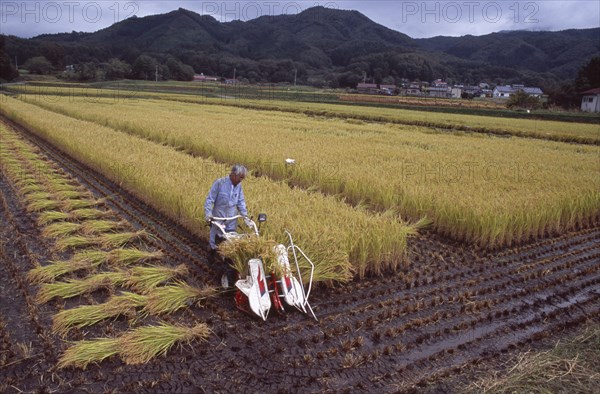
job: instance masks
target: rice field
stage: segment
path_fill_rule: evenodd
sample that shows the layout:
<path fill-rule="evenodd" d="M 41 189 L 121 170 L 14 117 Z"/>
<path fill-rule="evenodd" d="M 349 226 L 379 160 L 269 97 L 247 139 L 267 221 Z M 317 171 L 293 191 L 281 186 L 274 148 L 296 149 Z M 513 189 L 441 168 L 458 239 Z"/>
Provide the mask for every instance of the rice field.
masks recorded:
<path fill-rule="evenodd" d="M 128 84 L 104 87 L 86 86 L 82 84 L 65 85 L 59 84 L 40 84 L 10 86 L 11 91 L 21 94 L 41 105 L 50 103 L 67 102 L 77 102 L 83 99 L 86 104 L 102 103 L 102 99 L 110 99 L 117 102 L 121 101 L 149 99 L 163 100 L 196 104 L 207 104 L 259 110 L 275 111 L 354 121 L 385 123 L 436 128 L 440 130 L 515 136 L 567 142 L 574 142 L 599 145 L 598 121 L 590 123 L 579 123 L 517 118 L 509 118 L 474 115 L 430 112 L 405 109 L 368 106 L 345 105 L 341 103 L 327 103 L 315 97 L 318 102 L 287 100 L 277 100 L 277 95 L 272 96 L 268 95 L 259 100 L 251 98 L 229 96 L 224 92 L 224 97 L 206 97 L 206 88 L 200 87 L 193 91 L 183 94 L 176 91 L 154 92 L 151 85 L 147 88 L 140 88 Z M 217 92 L 210 96 L 220 96 Z M 424 99 L 416 99 L 420 103 Z"/>
<path fill-rule="evenodd" d="M 51 100 L 38 100 L 30 96 L 23 96 L 23 100 L 74 118 L 85 120 L 222 163 L 242 162 L 256 173 L 295 186 L 335 196 L 356 207 L 401 216 L 406 220 L 431 219 L 433 229 L 443 235 L 486 248 L 497 248 L 588 225 L 600 218 L 600 170 L 597 160 L 599 147 L 591 145 L 567 144 L 557 142 L 441 131 L 433 127 L 409 126 L 390 123 L 371 123 L 360 120 L 309 116 L 305 114 L 208 104 L 199 105 L 163 100 L 94 99 L 93 105 L 81 97 Z M 577 127 L 591 135 L 599 135 L 597 126 L 556 122 L 555 129 Z M 295 159 L 295 165 L 284 165 L 286 157 Z M 520 127 L 519 121 L 510 120 L 511 127 Z M 462 117 L 461 122 L 469 122 L 469 117 Z M 364 108 L 365 113 L 379 109 Z"/>
<path fill-rule="evenodd" d="M 499 251 L 481 250 L 426 234 L 409 240 L 407 265 L 382 267 L 386 274 L 327 287 L 318 285 L 311 294 L 311 303 L 320 321 L 307 321 L 306 316 L 290 311 L 283 316 L 270 315 L 268 321 L 254 320 L 235 309 L 231 293 L 216 293 L 210 285 L 216 276 L 198 240 L 147 205 L 123 192 L 122 186 L 133 192 L 146 181 L 140 163 L 145 163 L 131 146 L 160 148 L 146 154 L 163 161 L 166 156 L 183 165 L 194 158 L 178 149 L 49 112 L 18 102 L 10 102 L 10 108 L 32 116 L 23 121 L 32 132 L 0 122 L 0 264 L 7 275 L 0 275 L 0 295 L 11 303 L 0 312 L 0 391 L 55 392 L 107 390 L 121 392 L 154 391 L 169 392 L 211 390 L 267 392 L 274 391 L 361 391 L 394 392 L 444 387 L 458 391 L 470 378 L 469 369 L 496 368 L 506 355 L 544 344 L 545 339 L 557 340 L 586 322 L 597 323 L 600 304 L 599 227 L 594 227 Z M 153 234 L 143 234 L 125 244 L 98 242 L 105 235 L 137 233 L 140 227 Z M 268 263 L 271 241 L 252 246 Z M 344 208 L 377 218 L 377 211 L 364 205 Z M 210 179 L 228 168 L 213 163 L 206 169 Z M 71 157 L 33 135 L 38 133 L 75 157 Z M 311 197 L 315 206 L 324 195 L 298 190 Z M 27 207 L 37 201 L 52 202 L 29 211 Z M 57 250 L 56 243 L 71 238 L 63 252 Z M 171 170 L 166 160 L 154 175 Z M 574 372 L 574 360 L 567 360 L 564 370 Z M 96 172 L 77 162 L 87 158 Z M 289 191 L 289 185 L 262 178 Z M 97 151 L 113 163 L 104 162 L 93 154 Z M 118 183 L 110 182 L 99 174 L 100 169 Z M 335 211 L 322 210 L 317 213 L 323 218 Z M 116 149 L 113 157 L 103 143 Z M 245 186 L 251 186 L 257 179 L 249 177 Z M 389 209 L 386 218 L 398 220 Z M 272 213 L 266 228 L 274 224 Z"/>
<path fill-rule="evenodd" d="M 203 201 L 214 179 L 228 174 L 230 165 L 218 164 L 211 160 L 191 156 L 167 146 L 146 140 L 94 123 L 79 120 L 12 99 L 7 99 L 1 110 L 7 116 L 22 123 L 39 135 L 72 156 L 89 165 L 197 234 L 208 239 L 208 230 L 203 217 Z M 416 232 L 419 225 L 409 225 L 392 213 L 371 213 L 359 208 L 351 207 L 335 198 L 289 186 L 263 177 L 249 177 L 244 186 L 250 212 L 254 214 L 265 211 L 269 214 L 269 223 L 264 227 L 263 236 L 280 242 L 285 241 L 284 228 L 292 232 L 295 240 L 316 263 L 315 279 L 323 281 L 347 281 L 355 275 L 362 277 L 367 274 L 396 269 L 404 264 L 407 239 Z"/>

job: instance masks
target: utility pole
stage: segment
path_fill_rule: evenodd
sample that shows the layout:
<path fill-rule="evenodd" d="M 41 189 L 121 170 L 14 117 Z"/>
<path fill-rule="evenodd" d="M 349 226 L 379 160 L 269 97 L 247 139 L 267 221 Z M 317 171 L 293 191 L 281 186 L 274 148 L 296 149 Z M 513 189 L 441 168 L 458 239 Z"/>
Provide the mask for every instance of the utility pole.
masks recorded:
<path fill-rule="evenodd" d="M 366 71 L 363 71 L 363 83 L 366 83 Z"/>
<path fill-rule="evenodd" d="M 297 69 L 293 70 L 295 71 L 294 76 L 294 86 L 296 86 L 297 76 Z"/>
<path fill-rule="evenodd" d="M 18 72 L 18 67 L 17 56 L 15 56 L 15 67 Z"/>
<path fill-rule="evenodd" d="M 236 80 L 236 68 L 234 66 L 233 78 L 233 82 L 235 86 Z"/>
<path fill-rule="evenodd" d="M 159 81 L 158 80 L 158 65 L 156 65 L 155 68 L 155 82 Z"/>

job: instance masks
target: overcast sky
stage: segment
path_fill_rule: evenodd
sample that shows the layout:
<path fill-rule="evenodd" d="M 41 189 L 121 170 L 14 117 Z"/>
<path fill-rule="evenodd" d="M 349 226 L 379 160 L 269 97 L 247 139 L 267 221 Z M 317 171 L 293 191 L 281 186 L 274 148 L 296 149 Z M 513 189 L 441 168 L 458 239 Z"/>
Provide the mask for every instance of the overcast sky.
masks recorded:
<path fill-rule="evenodd" d="M 423 38 L 441 35 L 446 36 L 481 35 L 504 30 L 549 30 L 554 31 L 572 28 L 587 28 L 600 27 L 600 0 L 550 0 L 528 1 L 505 0 L 485 1 L 399 1 L 395 0 L 379 1 L 245 1 L 126 1 L 106 0 L 84 1 L 72 0 L 58 1 L 0 0 L 0 33 L 26 37 L 30 37 L 45 33 L 53 33 L 77 31 L 94 32 L 134 15 L 140 17 L 172 11 L 180 7 L 202 14 L 210 15 L 222 22 L 229 22 L 236 19 L 247 20 L 266 15 L 294 14 L 316 5 L 337 9 L 357 10 L 376 22 L 414 38 Z"/>

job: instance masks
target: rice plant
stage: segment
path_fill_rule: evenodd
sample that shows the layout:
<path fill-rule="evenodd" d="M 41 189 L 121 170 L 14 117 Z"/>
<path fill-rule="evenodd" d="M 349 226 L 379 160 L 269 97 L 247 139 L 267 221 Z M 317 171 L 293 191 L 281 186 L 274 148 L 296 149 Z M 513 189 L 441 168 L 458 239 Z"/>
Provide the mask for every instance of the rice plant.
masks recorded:
<path fill-rule="evenodd" d="M 91 267 L 91 263 L 86 261 L 81 261 L 73 263 L 69 261 L 58 261 L 44 266 L 39 266 L 33 269 L 28 272 L 28 280 L 32 283 L 41 283 L 52 282 L 61 276 L 71 272 L 73 272 L 84 269 L 88 269 Z"/>
<path fill-rule="evenodd" d="M 77 209 L 68 213 L 54 210 L 51 211 L 41 212 L 38 219 L 38 224 L 41 226 L 47 225 L 47 224 L 61 220 L 90 220 L 104 218 L 113 214 L 109 211 L 101 211 L 97 209 L 89 208 L 84 208 L 82 209 Z M 57 206 L 58 209 L 58 203 Z"/>
<path fill-rule="evenodd" d="M 207 325 L 202 322 L 192 327 L 162 323 L 158 324 L 160 325 L 141 327 L 126 333 L 119 338 L 120 350 L 120 355 L 126 364 L 141 364 L 146 363 L 156 356 L 164 356 L 177 342 L 184 342 L 188 343 L 194 340 L 206 341 L 210 332 Z"/>
<path fill-rule="evenodd" d="M 59 369 L 70 367 L 85 369 L 90 363 L 99 363 L 107 358 L 118 354 L 121 348 L 121 345 L 119 340 L 115 338 L 98 338 L 96 339 L 74 342 L 72 346 L 68 347 L 64 353 L 60 357 L 57 365 Z"/>
<path fill-rule="evenodd" d="M 61 200 L 74 200 L 89 197 L 89 193 L 77 190 L 72 190 L 66 189 L 68 190 L 61 190 L 53 193 L 53 195 L 57 198 Z"/>
<path fill-rule="evenodd" d="M 71 211 L 79 209 L 94 207 L 105 203 L 106 199 L 100 199 L 96 200 L 90 199 L 69 199 L 62 201 L 62 208 L 67 211 Z"/>
<path fill-rule="evenodd" d="M 163 257 L 163 253 L 159 251 L 152 252 L 135 249 L 116 249 L 109 252 L 96 250 L 86 250 L 75 253 L 71 259 L 64 261 L 55 261 L 45 266 L 36 267 L 28 272 L 28 279 L 33 283 L 43 283 L 53 281 L 65 274 L 85 269 L 91 269 L 105 263 L 112 264 L 118 266 L 123 266 L 155 260 L 159 260 Z"/>
<path fill-rule="evenodd" d="M 129 243 L 139 239 L 148 238 L 149 234 L 144 230 L 140 230 L 135 232 L 129 232 L 109 234 L 103 234 L 99 236 L 96 240 L 99 245 L 104 248 L 112 248 L 121 247 Z"/>
<path fill-rule="evenodd" d="M 25 106 L 26 112 L 18 111 L 20 116 L 28 116 L 27 121 L 35 132 L 64 148 L 73 156 L 97 168 L 102 168 L 113 181 L 122 182 L 131 192 L 198 234 L 207 235 L 207 228 L 198 221 L 198 202 L 195 196 L 205 194 L 214 180 L 213 173 L 228 171 L 226 167 L 198 158 L 190 157 L 166 147 L 128 136 L 101 126 L 82 122 L 15 101 L 10 101 L 11 113 L 19 106 Z M 257 213 L 260 207 L 270 207 L 281 214 L 274 217 L 266 228 L 265 238 L 281 240 L 285 227 L 291 230 L 297 242 L 319 266 L 318 272 L 334 272 L 337 280 L 348 280 L 351 276 L 353 264 L 362 264 L 350 260 L 349 252 L 358 231 L 379 227 L 385 228 L 384 238 L 378 241 L 388 249 L 376 248 L 363 254 L 353 254 L 353 256 L 372 255 L 383 251 L 388 259 L 401 259 L 409 226 L 400 221 L 382 220 L 365 212 L 355 210 L 334 198 L 290 188 L 286 184 L 276 183 L 263 178 L 257 178 L 246 184 L 246 193 L 253 196 L 250 209 Z M 129 174 L 127 180 L 121 179 L 122 175 L 109 170 L 124 157 L 129 157 L 139 170 Z M 200 166 L 213 166 L 215 170 L 200 175 L 197 170 Z M 58 122 L 36 122 L 38 116 L 46 116 Z M 328 234 L 327 241 L 317 235 L 323 233 Z M 369 247 L 378 243 L 360 243 Z M 335 218 L 323 222 L 322 217 Z M 160 169 L 156 167 L 160 156 Z M 136 146 L 135 152 L 131 151 L 131 146 Z M 111 143 L 105 144 L 110 135 Z M 301 223 L 297 218 L 304 218 Z M 28 115 L 36 113 L 37 117 Z"/>
<path fill-rule="evenodd" d="M 126 279 L 126 275 L 122 272 L 106 272 L 90 276 L 84 279 L 72 280 L 64 282 L 46 283 L 42 284 L 36 298 L 36 302 L 41 303 L 45 303 L 56 297 L 65 299 L 77 296 L 82 294 L 89 293 L 101 288 L 110 288 L 122 284 Z"/>
<path fill-rule="evenodd" d="M 108 216 L 112 215 L 112 213 L 108 211 L 102 211 L 97 209 L 91 208 L 83 208 L 79 209 L 76 209 L 70 212 L 68 217 L 72 220 L 84 220 L 104 218 Z"/>
<path fill-rule="evenodd" d="M 60 205 L 58 201 L 47 199 L 42 199 L 34 201 L 28 204 L 26 209 L 30 212 L 39 212 L 53 210 L 57 209 Z"/>
<path fill-rule="evenodd" d="M 21 188 L 20 191 L 23 194 L 35 193 L 39 192 L 43 192 L 44 188 L 38 184 L 31 184 L 33 185 L 28 185 Z"/>
<path fill-rule="evenodd" d="M 177 277 L 183 277 L 189 273 L 187 267 L 183 264 L 182 264 L 174 268 L 161 266 L 145 266 L 133 267 L 128 270 L 128 276 L 123 286 L 129 287 L 141 292 L 146 293 L 150 292 L 159 285 L 169 281 Z"/>
<path fill-rule="evenodd" d="M 107 262 L 118 266 L 134 264 L 135 263 L 142 263 L 153 260 L 157 260 L 161 259 L 164 255 L 162 251 L 155 251 L 153 252 L 130 248 L 113 249 L 108 253 Z"/>
<path fill-rule="evenodd" d="M 151 315 L 159 315 L 172 313 L 182 308 L 186 307 L 216 294 L 216 289 L 211 287 L 206 287 L 201 289 L 193 287 L 183 282 L 179 282 L 174 285 L 170 285 L 161 287 L 157 287 L 151 290 L 148 294 L 148 302 L 143 311 Z"/>
<path fill-rule="evenodd" d="M 28 204 L 41 200 L 47 200 L 51 199 L 52 195 L 51 193 L 40 191 L 36 192 L 33 192 L 26 195 L 23 201 L 27 204 Z"/>
<path fill-rule="evenodd" d="M 143 307 L 147 302 L 148 297 L 129 292 L 123 292 L 119 295 L 112 295 L 106 302 L 101 304 L 80 306 L 72 309 L 63 310 L 54 316 L 52 328 L 53 332 L 64 337 L 72 328 L 81 328 L 93 325 L 103 320 L 116 317 L 120 315 L 135 316 L 136 309 Z"/>
<path fill-rule="evenodd" d="M 77 235 L 57 239 L 54 246 L 57 251 L 65 251 L 69 249 L 74 249 L 78 248 L 87 247 L 98 244 L 98 240 L 96 238 Z"/>
<path fill-rule="evenodd" d="M 64 237 L 57 239 L 54 246 L 57 251 L 65 251 L 69 249 L 74 249 L 96 245 L 105 248 L 116 248 L 121 247 L 135 240 L 148 237 L 148 233 L 143 230 L 135 232 L 101 234 L 97 236 L 87 235 L 73 235 L 65 234 Z M 70 233 L 72 233 L 84 226 L 70 223 L 61 225 L 57 224 L 52 227 L 52 231 L 56 233 L 61 231 L 75 230 Z M 112 226 L 102 223 L 94 229 L 102 230 Z M 93 224 L 87 227 L 87 233 L 94 230 Z M 114 222 L 113 228 L 118 227 L 118 223 Z"/>
<path fill-rule="evenodd" d="M 265 269 L 270 273 L 278 267 L 276 263 L 276 256 L 274 249 L 276 242 L 263 237 L 249 236 L 231 240 L 219 244 L 218 249 L 219 254 L 229 259 L 233 262 L 232 267 L 243 276 L 247 275 L 248 269 L 247 262 L 253 258 L 261 258 Z"/>
<path fill-rule="evenodd" d="M 96 220 L 89 220 L 82 224 L 80 231 L 84 234 L 97 234 L 116 230 L 121 229 L 127 226 L 127 221 Z"/>
<path fill-rule="evenodd" d="M 15 185 L 19 188 L 21 188 L 29 186 L 38 186 L 39 182 L 35 177 L 31 176 L 23 176 L 25 177 L 20 177 L 15 183 Z"/>
<path fill-rule="evenodd" d="M 42 230 L 42 236 L 50 238 L 56 238 L 65 237 L 74 233 L 80 230 L 81 226 L 80 224 L 68 222 L 60 222 L 54 223 L 49 225 Z"/>
<path fill-rule="evenodd" d="M 98 363 L 109 357 L 119 354 L 126 364 L 140 364 L 148 362 L 154 357 L 164 355 L 176 344 L 181 342 L 188 343 L 194 340 L 206 341 L 210 332 L 206 324 L 200 323 L 193 327 L 160 323 L 159 325 L 142 327 L 129 331 L 117 338 L 100 338 L 75 342 L 59 357 L 58 368 L 62 369 L 69 367 L 85 369 L 90 363 Z"/>
<path fill-rule="evenodd" d="M 570 124 L 563 122 L 543 122 L 543 133 L 539 122 L 489 117 L 425 113 L 377 108 L 332 106 L 325 109 L 314 103 L 308 113 L 319 111 L 327 116 L 390 121 L 384 124 L 356 124 L 307 116 L 305 109 L 294 109 L 294 103 L 273 103 L 271 108 L 286 111 L 275 113 L 263 104 L 236 103 L 259 111 L 212 104 L 210 114 L 202 114 L 203 133 L 198 133 L 194 125 L 199 116 L 193 105 L 173 102 L 168 109 L 161 103 L 148 100 L 142 105 L 136 102 L 121 103 L 114 111 L 106 111 L 104 106 L 89 106 L 82 97 L 80 103 L 43 103 L 46 108 L 85 120 L 95 122 L 160 143 L 183 147 L 199 155 L 216 158 L 222 162 L 252 163 L 253 169 L 272 178 L 305 188 L 343 197 L 348 203 L 358 206 L 362 201 L 372 210 L 397 209 L 405 217 L 417 220 L 426 215 L 433 221 L 433 229 L 441 234 L 492 248 L 597 221 L 599 217 L 597 147 L 518 138 L 507 139 L 441 132 L 430 126 L 451 120 L 454 125 L 481 130 L 502 130 L 512 135 L 555 135 L 562 139 L 598 143 L 597 125 Z M 178 199 L 154 196 L 155 203 L 163 210 L 171 210 L 172 218 L 193 224 L 192 214 L 181 217 L 185 203 L 172 203 Z M 296 152 L 297 166 L 272 166 L 291 151 Z M 251 136 L 256 143 L 241 152 L 236 148 L 240 138 Z M 139 196 L 159 190 L 145 185 L 129 185 Z M 141 183 L 150 182 L 140 170 Z M 27 113 L 29 106 L 21 104 L 21 113 Z M 405 122 L 407 117 L 411 119 L 408 126 L 395 124 Z M 365 247 L 372 245 L 377 248 L 376 242 L 364 242 Z"/>
<path fill-rule="evenodd" d="M 64 212 L 58 211 L 48 211 L 40 213 L 40 214 L 38 218 L 38 224 L 42 226 L 56 221 L 60 221 L 67 220 L 70 218 L 70 214 Z"/>
<path fill-rule="evenodd" d="M 64 192 L 68 194 L 79 191 L 80 187 L 72 184 L 68 181 L 64 179 L 48 179 L 47 181 L 50 188 L 54 193 L 58 193 L 60 196 L 60 193 Z"/>

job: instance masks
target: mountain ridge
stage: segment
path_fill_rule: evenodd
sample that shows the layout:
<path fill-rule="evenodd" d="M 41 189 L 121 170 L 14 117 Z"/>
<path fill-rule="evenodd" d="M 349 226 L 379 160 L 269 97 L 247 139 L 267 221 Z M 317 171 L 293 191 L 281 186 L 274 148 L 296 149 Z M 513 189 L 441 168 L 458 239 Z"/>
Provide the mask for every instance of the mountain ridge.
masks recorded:
<path fill-rule="evenodd" d="M 247 21 L 220 22 L 211 16 L 199 14 L 182 8 L 163 14 L 129 18 L 93 33 L 62 33 L 23 39 L 12 36 L 6 37 L 6 50 L 9 55 L 25 59 L 51 51 L 52 64 L 57 68 L 65 65 L 90 62 L 99 64 L 115 58 L 133 65 L 141 55 L 148 55 L 161 64 L 170 59 L 192 67 L 195 72 L 229 77 L 235 67 L 239 77 L 254 81 L 289 82 L 293 69 L 302 81 L 315 84 L 322 82 L 331 85 L 350 86 L 367 77 L 374 81 L 409 79 L 433 80 L 439 78 L 471 83 L 487 80 L 501 83 L 520 82 L 531 84 L 557 83 L 561 80 L 575 77 L 578 68 L 594 56 L 600 54 L 600 29 L 569 29 L 557 32 L 508 31 L 479 36 L 446 37 L 440 36 L 424 39 L 416 39 L 376 23 L 357 11 L 313 7 L 294 15 L 263 16 Z M 61 61 L 58 52 L 65 52 Z"/>

